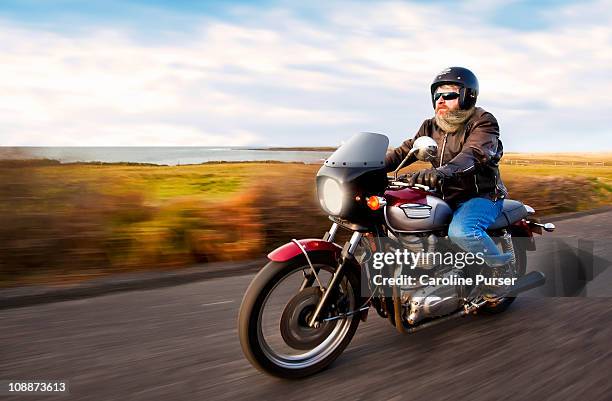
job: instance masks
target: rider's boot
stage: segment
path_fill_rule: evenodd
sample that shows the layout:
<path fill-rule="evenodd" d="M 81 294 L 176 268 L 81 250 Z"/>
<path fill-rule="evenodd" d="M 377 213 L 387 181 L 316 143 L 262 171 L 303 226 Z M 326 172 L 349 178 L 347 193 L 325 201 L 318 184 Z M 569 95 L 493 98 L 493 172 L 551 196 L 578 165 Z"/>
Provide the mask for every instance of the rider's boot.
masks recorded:
<path fill-rule="evenodd" d="M 492 279 L 496 282 L 491 285 L 490 280 L 481 286 L 481 292 L 484 298 L 487 299 L 493 300 L 498 298 L 504 294 L 510 289 L 511 285 L 501 285 L 497 283 L 502 280 L 500 279 L 513 278 L 514 274 L 514 260 L 509 260 L 502 265 L 486 266 L 482 274 L 484 275 L 486 279 Z"/>

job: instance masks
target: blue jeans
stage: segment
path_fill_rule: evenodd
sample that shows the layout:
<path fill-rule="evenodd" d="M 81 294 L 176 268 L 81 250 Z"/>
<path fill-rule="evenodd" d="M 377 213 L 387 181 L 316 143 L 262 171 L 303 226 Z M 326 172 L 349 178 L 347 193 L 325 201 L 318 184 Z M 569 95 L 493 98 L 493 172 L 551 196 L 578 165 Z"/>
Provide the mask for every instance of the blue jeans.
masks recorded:
<path fill-rule="evenodd" d="M 484 254 L 483 258 L 486 264 L 492 267 L 502 266 L 510 261 L 512 257 L 510 253 L 502 253 L 491 238 L 485 231 L 501 214 L 503 206 L 503 199 L 492 201 L 486 198 L 477 197 L 459 204 L 454 212 L 452 220 L 449 227 L 448 234 L 449 238 L 457 245 L 465 251 L 475 254 L 480 252 Z"/>

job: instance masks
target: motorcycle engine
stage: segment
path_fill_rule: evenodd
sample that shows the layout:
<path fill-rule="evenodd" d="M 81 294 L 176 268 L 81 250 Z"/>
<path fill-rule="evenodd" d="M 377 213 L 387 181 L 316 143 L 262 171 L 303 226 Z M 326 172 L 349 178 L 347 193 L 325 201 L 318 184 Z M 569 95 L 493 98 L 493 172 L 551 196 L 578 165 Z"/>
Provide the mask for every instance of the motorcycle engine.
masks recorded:
<path fill-rule="evenodd" d="M 436 248 L 436 244 L 438 243 L 438 237 L 433 234 L 427 236 L 419 235 L 400 235 L 398 239 L 402 246 L 410 252 L 413 253 L 427 253 L 434 252 Z M 432 269 L 436 267 L 432 258 L 420 258 L 415 267 L 419 269 Z"/>
<path fill-rule="evenodd" d="M 401 291 L 401 297 L 404 308 L 404 317 L 411 324 L 415 324 L 426 318 L 431 318 L 443 316 L 452 313 L 463 305 L 463 287 L 453 285 L 422 285 L 417 283 L 413 286 L 402 286 Z M 421 259 L 411 274 L 418 276 L 424 273 L 431 278 L 440 278 L 463 277 L 463 271 L 450 266 L 446 266 L 434 263 L 433 259 Z M 438 240 L 437 235 L 432 234 L 428 236 L 402 235 L 399 239 L 403 247 L 414 253 L 423 252 L 432 252 L 436 251 Z"/>
<path fill-rule="evenodd" d="M 411 324 L 415 324 L 426 318 L 440 317 L 451 313 L 455 311 L 463 305 L 463 290 L 461 286 L 451 285 L 417 285 L 411 286 L 405 286 L 401 288 L 401 296 L 404 309 L 404 318 Z M 429 278 L 441 278 L 462 277 L 462 270 L 447 268 L 449 269 L 437 268 L 435 274 L 428 272 Z"/>

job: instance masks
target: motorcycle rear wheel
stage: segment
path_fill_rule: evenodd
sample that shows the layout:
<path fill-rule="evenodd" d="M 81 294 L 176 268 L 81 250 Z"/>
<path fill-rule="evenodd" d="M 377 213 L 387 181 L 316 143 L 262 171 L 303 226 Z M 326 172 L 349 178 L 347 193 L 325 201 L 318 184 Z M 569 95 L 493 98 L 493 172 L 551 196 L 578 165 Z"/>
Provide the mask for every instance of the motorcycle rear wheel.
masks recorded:
<path fill-rule="evenodd" d="M 303 279 L 302 271 L 308 273 L 310 269 L 305 257 L 299 256 L 285 262 L 270 262 L 258 273 L 249 286 L 244 296 L 240 309 L 238 320 L 238 329 L 241 346 L 246 357 L 256 368 L 268 374 L 287 379 L 295 379 L 311 375 L 324 369 L 332 363 L 347 347 L 356 331 L 360 321 L 360 313 L 328 322 L 323 322 L 319 328 L 309 328 L 306 323 L 320 296 L 317 281 L 311 286 L 299 292 L 299 285 Z M 346 312 L 356 310 L 359 306 L 359 275 L 349 266 L 345 266 L 345 276 L 340 284 L 339 296 L 335 299 L 329 299 L 327 305 L 334 305 L 338 312 Z M 314 266 L 321 268 L 319 276 L 323 285 L 327 285 L 327 279 L 337 267 L 337 263 L 332 254 L 324 252 L 312 252 L 309 256 Z M 289 289 L 293 288 L 293 293 L 287 292 L 286 297 L 278 296 L 281 301 L 267 305 L 274 293 L 285 282 L 289 282 Z M 292 278 L 297 275 L 298 281 Z M 333 309 L 326 314 L 333 313 Z"/>

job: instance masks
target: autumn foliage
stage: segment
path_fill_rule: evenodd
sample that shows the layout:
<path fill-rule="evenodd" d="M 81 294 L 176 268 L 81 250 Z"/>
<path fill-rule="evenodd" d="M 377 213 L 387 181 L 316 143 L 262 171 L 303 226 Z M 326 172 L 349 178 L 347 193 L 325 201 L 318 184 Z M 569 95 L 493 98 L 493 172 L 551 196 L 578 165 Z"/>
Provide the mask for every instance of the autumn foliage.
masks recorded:
<path fill-rule="evenodd" d="M 63 283 L 121 271 L 147 270 L 176 268 L 204 262 L 245 260 L 263 256 L 276 247 L 294 238 L 321 237 L 331 223 L 319 208 L 315 197 L 314 178 L 319 166 L 298 164 L 246 163 L 179 166 L 92 165 L 19 162 L 21 163 L 0 165 L 0 285 L 7 286 L 25 283 Z M 566 175 L 560 170 L 503 165 L 502 173 L 513 198 L 527 202 L 543 215 L 591 208 L 611 203 L 610 167 L 585 169 L 583 174 Z"/>

